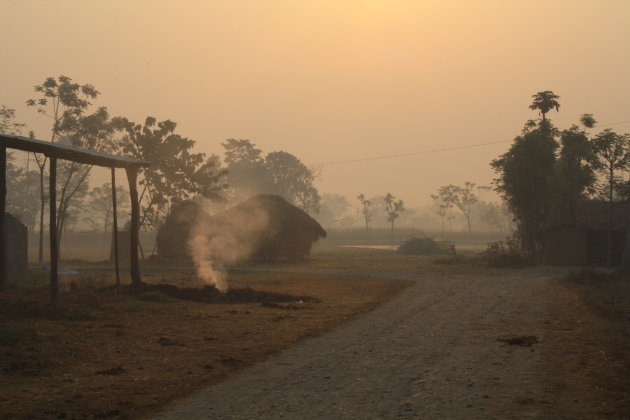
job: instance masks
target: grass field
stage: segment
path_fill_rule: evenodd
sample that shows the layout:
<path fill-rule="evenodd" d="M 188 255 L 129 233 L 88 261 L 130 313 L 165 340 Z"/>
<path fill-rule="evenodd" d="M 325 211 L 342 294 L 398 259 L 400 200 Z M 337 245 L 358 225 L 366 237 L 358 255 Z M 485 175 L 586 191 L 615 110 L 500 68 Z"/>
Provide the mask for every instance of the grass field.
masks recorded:
<path fill-rule="evenodd" d="M 331 251 L 350 246 L 376 246 L 395 248 L 402 242 L 414 236 L 424 234 L 421 230 L 405 228 L 406 229 L 395 229 L 393 233 L 388 229 L 372 229 L 367 232 L 363 229 L 329 229 L 327 238 L 322 239 L 315 244 L 314 251 Z M 111 242 L 111 233 L 93 232 L 67 232 L 62 236 L 61 251 L 61 260 L 70 260 L 104 261 L 109 259 Z M 458 251 L 471 252 L 485 251 L 487 242 L 505 240 L 505 234 L 494 232 L 474 232 L 470 235 L 466 232 L 453 232 L 425 231 L 426 235 L 437 238 L 454 242 Z M 154 245 L 155 234 L 151 232 L 141 232 L 140 239 L 145 255 L 150 255 Z M 29 261 L 33 262 L 37 260 L 38 234 L 29 234 Z M 44 247 L 44 259 L 48 260 L 48 238 L 45 236 Z"/>

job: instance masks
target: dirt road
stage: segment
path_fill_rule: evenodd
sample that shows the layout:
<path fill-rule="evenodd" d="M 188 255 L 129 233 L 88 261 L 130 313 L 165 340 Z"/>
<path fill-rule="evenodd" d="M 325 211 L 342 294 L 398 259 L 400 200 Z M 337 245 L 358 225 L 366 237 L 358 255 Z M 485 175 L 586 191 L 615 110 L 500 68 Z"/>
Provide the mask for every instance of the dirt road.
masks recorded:
<path fill-rule="evenodd" d="M 545 348 L 548 336 L 565 326 L 558 325 L 553 316 L 551 292 L 561 271 L 517 270 L 499 271 L 489 276 L 406 273 L 390 273 L 390 277 L 413 279 L 418 283 L 392 301 L 372 312 L 329 333 L 298 345 L 217 385 L 202 391 L 174 405 L 155 418 L 161 419 L 329 419 L 454 418 L 579 418 L 579 405 L 555 400 L 546 369 L 549 363 Z M 512 345 L 499 340 L 534 335 L 539 342 L 530 346 Z"/>

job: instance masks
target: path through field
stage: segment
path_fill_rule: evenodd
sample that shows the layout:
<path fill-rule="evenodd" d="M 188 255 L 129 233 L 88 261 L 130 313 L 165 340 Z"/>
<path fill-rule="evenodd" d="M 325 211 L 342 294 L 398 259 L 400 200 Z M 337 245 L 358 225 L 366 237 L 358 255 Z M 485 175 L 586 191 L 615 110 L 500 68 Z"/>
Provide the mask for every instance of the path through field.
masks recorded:
<path fill-rule="evenodd" d="M 562 327 L 555 322 L 551 306 L 550 291 L 561 273 L 537 270 L 510 270 L 482 276 L 417 273 L 389 273 L 389 277 L 413 279 L 418 282 L 394 300 L 362 317 L 320 337 L 306 341 L 246 370 L 222 383 L 204 390 L 174 405 L 156 417 L 160 419 L 303 419 L 482 418 L 556 418 L 571 415 L 578 407 L 563 407 L 555 398 L 549 383 L 545 346 L 548 337 Z M 511 345 L 499 339 L 535 336 L 539 342 L 530 346 Z"/>

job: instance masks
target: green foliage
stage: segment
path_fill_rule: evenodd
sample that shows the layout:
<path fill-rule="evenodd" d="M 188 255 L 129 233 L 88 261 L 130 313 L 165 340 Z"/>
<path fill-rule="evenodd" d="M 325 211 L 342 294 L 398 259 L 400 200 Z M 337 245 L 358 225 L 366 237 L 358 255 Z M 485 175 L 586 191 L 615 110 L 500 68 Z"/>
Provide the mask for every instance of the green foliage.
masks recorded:
<path fill-rule="evenodd" d="M 321 198 L 318 191 L 314 186 L 315 176 L 314 172 L 305 165 L 295 156 L 286 152 L 281 151 L 268 153 L 265 159 L 265 166 L 269 174 L 271 182 L 271 192 L 281 196 L 303 210 L 309 212 L 318 212 Z"/>
<path fill-rule="evenodd" d="M 555 108 L 559 112 L 560 105 L 558 101 L 560 97 L 551 91 L 548 90 L 546 91 L 539 92 L 533 95 L 533 101 L 529 108 L 533 110 L 538 110 L 542 116 L 542 120 L 546 120 L 546 115 L 550 110 Z"/>
<path fill-rule="evenodd" d="M 22 131 L 26 124 L 15 122 L 15 110 L 4 105 L 0 106 L 0 133 L 11 135 L 21 135 Z"/>
<path fill-rule="evenodd" d="M 233 199 L 243 199 L 254 194 L 264 193 L 273 194 L 281 196 L 294 205 L 308 212 L 318 212 L 321 199 L 318 191 L 313 185 L 317 174 L 292 154 L 282 151 L 272 152 L 263 157 L 262 150 L 257 148 L 248 139 L 228 139 L 222 144 L 225 151 L 225 160 L 228 172 L 228 181 Z"/>
<path fill-rule="evenodd" d="M 175 133 L 177 124 L 169 120 L 158 122 L 154 117 L 147 117 L 144 124 L 136 124 L 124 118 L 118 117 L 113 120 L 114 126 L 125 133 L 119 143 L 124 154 L 140 160 L 148 161 L 152 166 L 140 170 L 142 191 L 139 198 L 142 206 L 141 226 L 147 229 L 152 228 L 157 229 L 163 222 L 170 209 L 173 205 L 198 195 L 211 199 L 221 198 L 221 191 L 226 187 L 220 183 L 226 172 L 217 167 L 217 159 L 212 157 L 204 161 L 205 154 L 192 152 L 195 141 Z"/>
<path fill-rule="evenodd" d="M 373 203 L 369 200 L 366 199 L 363 193 L 362 193 L 357 197 L 361 204 L 361 213 L 363 217 L 365 223 L 365 227 L 366 231 L 369 230 L 369 223 L 373 215 Z"/>
<path fill-rule="evenodd" d="M 533 255 L 541 245 L 544 235 L 544 231 L 554 194 L 555 180 L 555 155 L 558 145 L 554 137 L 556 130 L 547 120 L 541 120 L 537 128 L 525 130 L 524 134 L 515 138 L 514 142 L 508 151 L 497 159 L 492 161 L 491 165 L 499 175 L 495 182 L 496 189 L 501 195 L 516 218 L 519 234 L 523 242 L 522 246 Z"/>
<path fill-rule="evenodd" d="M 423 236 L 412 237 L 404 242 L 398 247 L 397 252 L 398 254 L 411 255 L 442 255 L 452 253 L 452 243 L 444 241 L 436 241 L 435 239 L 423 235 Z"/>
<path fill-rule="evenodd" d="M 84 210 L 87 210 L 87 215 L 82 219 L 94 228 L 106 232 L 110 230 L 112 221 L 113 211 L 112 188 L 111 183 L 107 182 L 100 186 L 92 188 L 88 193 L 86 198 L 87 200 Z M 120 185 L 116 187 L 118 226 L 120 229 L 126 222 L 122 219 L 128 214 L 130 207 L 130 200 L 128 191 Z"/>
<path fill-rule="evenodd" d="M 105 152 L 113 150 L 114 144 L 111 138 L 113 131 L 106 108 L 102 107 L 97 109 L 93 114 L 85 115 L 92 104 L 91 100 L 97 98 L 100 93 L 90 84 L 80 84 L 73 82 L 71 78 L 62 75 L 57 78 L 51 77 L 46 78 L 43 83 L 34 87 L 37 98 L 27 100 L 25 104 L 36 108 L 38 112 L 52 119 L 51 134 L 51 142 L 62 141 L 67 144 L 84 149 Z M 87 190 L 87 182 L 92 167 L 74 162 L 59 162 L 57 183 L 58 193 L 57 230 L 57 238 L 60 243 L 62 234 L 66 227 L 68 218 L 71 213 L 77 214 L 71 208 L 77 205 Z M 43 230 L 43 216 L 45 192 L 44 179 L 44 172 L 47 158 L 35 155 L 40 172 L 40 232 Z M 39 260 L 42 261 L 41 244 Z M 40 233 L 40 242 L 43 240 Z"/>
<path fill-rule="evenodd" d="M 614 201 L 614 195 L 616 190 L 618 190 L 622 183 L 620 176 L 622 172 L 630 169 L 630 136 L 627 134 L 621 136 L 608 128 L 597 135 L 592 142 L 592 153 L 590 158 L 592 167 L 604 180 L 597 185 L 597 192 L 603 197 L 610 202 Z"/>
<path fill-rule="evenodd" d="M 337 194 L 323 194 L 320 207 L 320 210 L 317 218 L 320 223 L 327 228 L 339 225 L 345 217 L 350 207 L 350 203 L 345 196 Z"/>
<path fill-rule="evenodd" d="M 42 84 L 34 86 L 34 91 L 38 94 L 38 98 L 26 100 L 26 105 L 36 107 L 38 112 L 51 118 L 53 120 L 51 142 L 54 142 L 60 134 L 73 132 L 76 129 L 80 119 L 91 104 L 90 100 L 96 98 L 100 93 L 90 84 L 81 85 L 73 82 L 71 78 L 61 75 L 57 79 L 48 76 Z"/>
<path fill-rule="evenodd" d="M 575 204 L 577 200 L 584 199 L 592 192 L 595 179 L 595 175 L 590 162 L 592 155 L 592 147 L 585 131 L 580 130 L 577 126 L 573 125 L 569 130 L 562 131 L 560 135 L 561 150 L 556 163 L 556 214 L 555 218 L 557 223 L 575 223 Z M 586 120 L 582 123 L 589 125 L 595 121 L 590 114 L 585 114 L 580 118 Z"/>
<path fill-rule="evenodd" d="M 475 190 L 484 189 L 484 187 L 477 187 L 475 183 L 469 182 L 465 182 L 464 187 L 452 185 L 444 186 L 440 187 L 437 195 L 432 195 L 431 198 L 439 203 L 438 215 L 442 218 L 442 230 L 444 230 L 444 221 L 448 209 L 454 207 L 461 211 L 466 219 L 469 233 L 471 232 L 471 218 L 473 207 L 479 200 L 478 196 L 475 192 Z"/>

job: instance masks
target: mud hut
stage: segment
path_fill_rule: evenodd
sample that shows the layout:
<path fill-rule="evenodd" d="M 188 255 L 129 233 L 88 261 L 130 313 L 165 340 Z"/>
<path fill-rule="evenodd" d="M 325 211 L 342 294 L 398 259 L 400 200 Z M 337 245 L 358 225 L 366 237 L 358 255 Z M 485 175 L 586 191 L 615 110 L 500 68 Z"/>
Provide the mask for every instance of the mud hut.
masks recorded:
<path fill-rule="evenodd" d="M 547 231 L 544 243 L 545 263 L 552 265 L 566 265 L 570 266 L 599 265 L 606 264 L 608 241 L 608 232 L 610 212 L 609 203 L 601 201 L 585 200 L 576 202 L 576 221 L 574 225 L 556 226 Z M 621 264 L 624 247 L 625 232 L 627 228 L 628 202 L 615 203 L 612 216 L 613 222 L 613 233 L 612 264 L 617 265 Z"/>

